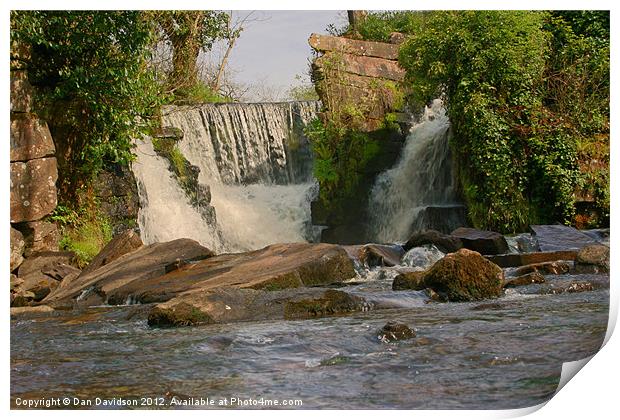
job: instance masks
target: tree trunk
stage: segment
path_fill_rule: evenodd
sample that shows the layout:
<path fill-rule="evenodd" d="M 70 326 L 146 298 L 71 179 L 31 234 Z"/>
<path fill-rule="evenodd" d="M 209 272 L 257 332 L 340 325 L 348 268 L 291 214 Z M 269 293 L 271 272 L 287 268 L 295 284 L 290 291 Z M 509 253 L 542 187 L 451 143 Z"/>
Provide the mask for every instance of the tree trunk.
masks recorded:
<path fill-rule="evenodd" d="M 366 18 L 367 14 L 367 12 L 363 10 L 348 10 L 347 13 L 351 32 L 358 32 L 358 27 L 361 22 Z"/>

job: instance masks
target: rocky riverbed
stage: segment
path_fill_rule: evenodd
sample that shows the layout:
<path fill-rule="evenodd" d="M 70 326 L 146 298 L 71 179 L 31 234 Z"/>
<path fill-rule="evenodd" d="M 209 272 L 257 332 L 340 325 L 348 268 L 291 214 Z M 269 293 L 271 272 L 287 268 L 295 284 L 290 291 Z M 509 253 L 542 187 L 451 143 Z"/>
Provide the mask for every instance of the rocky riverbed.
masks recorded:
<path fill-rule="evenodd" d="M 549 398 L 557 387 L 562 362 L 585 358 L 598 350 L 606 332 L 609 302 L 609 261 L 608 232 L 563 229 L 555 242 L 545 236 L 560 228 L 543 228 L 510 238 L 488 232 L 460 229 L 447 236 L 434 231 L 416 234 L 405 244 L 347 246 L 323 244 L 276 244 L 257 251 L 218 255 L 188 239 L 144 246 L 131 230 L 120 235 L 83 271 L 71 269 L 70 255 L 50 253 L 32 256 L 25 260 L 24 278 L 16 277 L 12 283 L 11 361 L 12 405 L 16 398 L 75 396 L 79 398 L 138 398 L 157 395 L 168 405 L 172 397 L 231 397 L 303 400 L 303 408 L 517 408 L 537 404 Z M 540 243 L 554 243 L 558 249 L 541 251 Z"/>

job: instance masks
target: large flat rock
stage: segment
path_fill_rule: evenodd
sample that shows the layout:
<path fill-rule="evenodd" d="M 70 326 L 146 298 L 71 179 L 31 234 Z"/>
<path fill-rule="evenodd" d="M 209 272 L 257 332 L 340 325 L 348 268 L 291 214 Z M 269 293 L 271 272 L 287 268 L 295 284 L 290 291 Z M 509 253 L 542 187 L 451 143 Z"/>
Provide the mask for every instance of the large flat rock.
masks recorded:
<path fill-rule="evenodd" d="M 261 290 L 228 288 L 218 288 L 182 295 L 152 308 L 148 316 L 149 326 L 172 327 L 219 323 L 283 319 L 304 319 L 343 315 L 365 310 L 370 308 L 364 299 L 339 290 L 318 288 L 303 288 L 269 292 Z"/>
<path fill-rule="evenodd" d="M 592 237 L 572 227 L 561 225 L 531 225 L 530 229 L 535 235 L 540 247 L 541 251 L 551 251 L 573 249 L 577 250 L 582 248 L 587 245 L 597 243 Z"/>
<path fill-rule="evenodd" d="M 97 305 L 107 302 L 108 294 L 131 282 L 141 282 L 146 283 L 150 280 L 164 275 L 168 266 L 175 264 L 180 264 L 186 261 L 195 261 L 213 256 L 212 251 L 202 246 L 197 242 L 189 239 L 178 239 L 173 241 L 144 246 L 92 271 L 81 275 L 67 284 L 62 284 L 55 291 L 45 298 L 45 304 L 55 307 L 73 307 L 78 300 L 86 306 Z"/>
<path fill-rule="evenodd" d="M 50 131 L 46 122 L 30 114 L 13 113 L 11 116 L 10 135 L 10 158 L 11 162 L 18 161 L 26 161 L 39 158 L 54 156 L 55 148 Z"/>
<path fill-rule="evenodd" d="M 95 257 L 82 272 L 83 275 L 93 272 L 99 268 L 112 262 L 126 254 L 136 250 L 143 246 L 143 243 L 139 234 L 132 229 L 128 229 L 115 236 Z"/>
<path fill-rule="evenodd" d="M 39 220 L 53 211 L 57 204 L 57 197 L 56 182 L 58 177 L 56 157 L 35 159 L 26 162 L 15 162 L 10 164 L 10 201 L 11 223 Z"/>
<path fill-rule="evenodd" d="M 270 291 L 311 286 L 323 286 L 349 279 L 355 276 L 353 262 L 342 246 L 328 244 L 291 243 L 271 245 L 260 250 L 244 253 L 219 255 L 202 261 L 182 266 L 158 278 L 136 280 L 108 292 L 108 302 L 112 304 L 122 303 L 128 300 L 143 303 L 164 302 L 180 294 L 201 294 L 213 289 L 222 288 L 262 289 Z"/>
<path fill-rule="evenodd" d="M 563 250 L 561 251 L 535 252 L 529 253 L 512 254 L 494 255 L 486 256 L 487 259 L 499 266 L 503 268 L 510 267 L 515 267 L 551 261 L 567 261 L 574 260 L 578 252 L 574 250 Z"/>

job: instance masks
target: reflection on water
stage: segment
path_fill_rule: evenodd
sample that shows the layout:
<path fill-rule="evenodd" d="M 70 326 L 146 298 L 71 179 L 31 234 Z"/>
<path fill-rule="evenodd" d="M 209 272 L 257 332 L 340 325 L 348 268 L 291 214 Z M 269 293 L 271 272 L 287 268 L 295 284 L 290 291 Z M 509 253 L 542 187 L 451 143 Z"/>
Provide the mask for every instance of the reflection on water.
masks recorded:
<path fill-rule="evenodd" d="M 197 398 L 301 398 L 304 408 L 497 409 L 526 407 L 541 403 L 552 395 L 558 385 L 562 362 L 581 359 L 596 352 L 602 343 L 607 324 L 609 295 L 607 287 L 580 293 L 547 294 L 523 293 L 515 289 L 499 300 L 469 303 L 426 303 L 422 292 L 390 291 L 391 279 L 376 275 L 347 289 L 376 301 L 375 310 L 353 316 L 301 321 L 255 322 L 174 329 L 151 329 L 146 324 L 143 307 L 93 308 L 76 320 L 76 314 L 49 315 L 11 321 L 11 384 L 12 404 L 15 397 L 29 398 L 74 396 L 88 398 L 187 396 Z M 403 322 L 416 330 L 417 338 L 386 344 L 377 340 L 377 331 L 388 321 Z M 551 282 L 570 280 L 607 282 L 608 276 L 550 276 Z M 402 302 L 398 309 L 381 309 L 386 298 Z"/>

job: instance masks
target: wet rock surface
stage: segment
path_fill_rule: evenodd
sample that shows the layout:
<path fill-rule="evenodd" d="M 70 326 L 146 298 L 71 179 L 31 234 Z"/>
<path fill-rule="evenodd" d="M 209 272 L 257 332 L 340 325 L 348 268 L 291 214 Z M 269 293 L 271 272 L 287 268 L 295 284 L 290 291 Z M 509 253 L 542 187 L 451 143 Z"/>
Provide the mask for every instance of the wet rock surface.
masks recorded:
<path fill-rule="evenodd" d="M 270 292 L 264 290 L 215 288 L 199 293 L 193 293 L 182 295 L 167 302 L 153 306 L 148 315 L 148 325 L 159 327 L 187 326 L 229 322 L 286 319 L 305 319 L 341 315 L 364 310 L 366 307 L 363 299 L 338 290 L 315 288 L 294 289 Z"/>
<path fill-rule="evenodd" d="M 423 280 L 424 287 L 431 289 L 438 294 L 440 298 L 450 301 L 466 301 L 492 298 L 501 296 L 504 274 L 501 268 L 487 260 L 477 252 L 466 249 L 462 249 L 454 253 L 448 254 L 425 272 Z"/>
<path fill-rule="evenodd" d="M 461 227 L 451 232 L 451 235 L 461 240 L 465 248 L 478 252 L 484 255 L 506 254 L 509 250 L 505 237 L 499 233 L 490 231 L 485 231 L 471 228 Z"/>
<path fill-rule="evenodd" d="M 382 342 L 387 343 L 395 341 L 405 340 L 416 337 L 416 333 L 409 327 L 405 324 L 394 322 L 387 322 L 379 331 L 377 335 L 378 340 Z"/>
<path fill-rule="evenodd" d="M 128 302 L 143 303 L 164 302 L 182 293 L 203 293 L 208 290 L 223 287 L 274 290 L 325 285 L 352 278 L 355 274 L 352 261 L 341 246 L 326 244 L 278 244 L 247 253 L 214 255 L 211 251 L 188 239 L 145 246 L 106 265 L 79 277 L 70 286 L 49 297 L 46 301 L 49 305 L 71 305 L 80 294 L 90 290 L 88 294 L 91 298 L 90 305 L 103 303 L 120 304 Z"/>
<path fill-rule="evenodd" d="M 590 236 L 572 227 L 561 225 L 531 225 L 530 229 L 535 235 L 540 247 L 541 251 L 552 251 L 572 249 L 580 249 L 585 246 L 595 242 Z"/>
<path fill-rule="evenodd" d="M 390 245 L 368 244 L 360 247 L 357 251 L 357 257 L 361 263 L 367 267 L 384 266 L 389 267 L 398 265 L 404 253 L 403 248 L 397 245 Z"/>
<path fill-rule="evenodd" d="M 546 262 L 526 265 L 518 268 L 515 272 L 515 276 L 521 276 L 530 273 L 537 272 L 543 274 L 555 274 L 555 275 L 568 273 L 571 269 L 572 263 L 568 261 L 550 261 Z"/>
<path fill-rule="evenodd" d="M 527 285 L 535 283 L 545 283 L 545 278 L 540 272 L 534 271 L 535 272 L 528 273 L 515 278 L 507 279 L 503 287 L 508 288 Z"/>
<path fill-rule="evenodd" d="M 408 251 L 409 249 L 429 244 L 434 245 L 442 252 L 447 253 L 456 252 L 458 249 L 463 248 L 463 242 L 458 238 L 454 236 L 445 234 L 435 230 L 427 230 L 420 232 L 414 233 L 409 239 L 404 246 L 404 249 Z"/>

